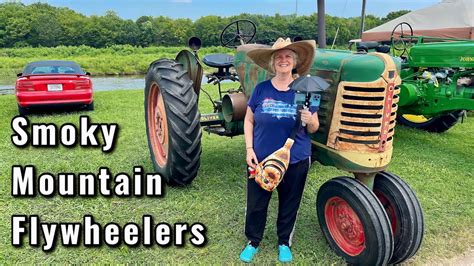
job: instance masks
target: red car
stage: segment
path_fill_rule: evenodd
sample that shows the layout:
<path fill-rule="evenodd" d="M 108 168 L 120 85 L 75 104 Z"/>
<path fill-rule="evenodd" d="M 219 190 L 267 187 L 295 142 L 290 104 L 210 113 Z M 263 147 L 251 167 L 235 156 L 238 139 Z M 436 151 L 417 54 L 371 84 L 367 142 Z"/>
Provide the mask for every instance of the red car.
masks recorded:
<path fill-rule="evenodd" d="M 70 61 L 48 60 L 50 61 L 39 61 L 30 63 L 24 68 L 23 72 L 18 74 L 15 90 L 20 115 L 26 115 L 29 111 L 31 107 L 41 107 L 63 105 L 78 105 L 85 106 L 87 110 L 94 110 L 92 82 L 89 77 L 90 73 L 85 73 L 77 63 Z"/>

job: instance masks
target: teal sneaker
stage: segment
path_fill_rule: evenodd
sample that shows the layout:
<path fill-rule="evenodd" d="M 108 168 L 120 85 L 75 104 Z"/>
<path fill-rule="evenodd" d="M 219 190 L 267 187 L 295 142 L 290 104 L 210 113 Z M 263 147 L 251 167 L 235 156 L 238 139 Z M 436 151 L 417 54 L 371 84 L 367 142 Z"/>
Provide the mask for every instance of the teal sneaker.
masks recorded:
<path fill-rule="evenodd" d="M 286 263 L 291 262 L 293 258 L 292 253 L 290 249 L 287 245 L 279 245 L 279 261 L 283 263 Z"/>
<path fill-rule="evenodd" d="M 241 253 L 240 256 L 240 260 L 244 261 L 242 262 L 250 263 L 252 260 L 254 256 L 258 251 L 258 248 L 253 247 L 252 245 L 248 244 Z"/>

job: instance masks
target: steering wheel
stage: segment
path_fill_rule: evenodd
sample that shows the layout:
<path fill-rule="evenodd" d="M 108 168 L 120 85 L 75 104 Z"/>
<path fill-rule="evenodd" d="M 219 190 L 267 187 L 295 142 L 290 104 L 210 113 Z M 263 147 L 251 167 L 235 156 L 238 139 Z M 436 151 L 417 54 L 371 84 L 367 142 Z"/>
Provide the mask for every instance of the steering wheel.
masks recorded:
<path fill-rule="evenodd" d="M 411 44 L 413 36 L 413 30 L 411 26 L 411 25 L 406 22 L 401 22 L 395 26 L 391 33 L 391 45 L 393 49 L 398 51 L 402 51 L 403 52 L 399 55 L 401 56 L 405 54 L 407 52 L 408 48 Z"/>
<path fill-rule="evenodd" d="M 221 44 L 225 47 L 234 48 L 240 45 L 246 44 L 253 40 L 255 36 L 256 32 L 256 24 L 249 20 L 243 19 L 232 22 L 225 27 L 222 32 L 220 36 L 220 40 Z"/>

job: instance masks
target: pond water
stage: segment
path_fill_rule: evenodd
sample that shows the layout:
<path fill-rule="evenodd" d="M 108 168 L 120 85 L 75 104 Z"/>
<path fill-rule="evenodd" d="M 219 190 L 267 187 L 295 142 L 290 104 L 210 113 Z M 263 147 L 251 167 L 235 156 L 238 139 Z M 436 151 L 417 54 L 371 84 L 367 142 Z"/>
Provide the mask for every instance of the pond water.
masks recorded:
<path fill-rule="evenodd" d="M 104 91 L 117 90 L 134 89 L 138 89 L 143 90 L 145 86 L 145 80 L 144 75 L 128 75 L 126 76 L 115 76 L 91 77 L 93 83 L 94 91 Z M 14 90 L 15 82 L 15 78 L 7 79 L 0 79 L 0 95 L 5 94 L 13 94 Z M 207 78 L 203 75 L 202 84 L 207 84 Z M 227 80 L 223 82 L 228 82 Z"/>

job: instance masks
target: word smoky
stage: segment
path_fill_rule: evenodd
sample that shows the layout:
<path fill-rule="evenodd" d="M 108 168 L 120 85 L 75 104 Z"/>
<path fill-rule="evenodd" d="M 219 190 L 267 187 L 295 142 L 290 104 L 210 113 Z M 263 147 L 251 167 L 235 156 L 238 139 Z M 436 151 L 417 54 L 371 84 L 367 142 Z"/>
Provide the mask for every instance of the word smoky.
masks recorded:
<path fill-rule="evenodd" d="M 36 147 L 54 147 L 58 146 L 59 142 L 66 147 L 73 147 L 79 142 L 80 146 L 85 147 L 102 147 L 102 152 L 110 152 L 113 150 L 115 142 L 115 137 L 119 130 L 118 125 L 114 123 L 108 124 L 99 124 L 91 123 L 88 116 L 81 116 L 80 119 L 79 128 L 70 123 L 63 124 L 59 129 L 55 124 L 31 123 L 30 135 L 27 129 L 30 124 L 29 120 L 26 118 L 21 116 L 17 116 L 12 119 L 11 126 L 14 132 L 11 137 L 12 143 L 18 147 L 27 147 L 31 142 L 31 146 Z M 100 145 L 99 139 L 97 135 L 98 131 L 101 133 L 104 144 Z"/>
<path fill-rule="evenodd" d="M 40 222 L 39 216 L 35 215 L 28 216 L 24 215 L 12 215 L 11 242 L 12 246 L 17 247 L 22 247 L 26 236 L 31 247 L 39 247 L 42 241 L 42 250 L 45 252 L 52 252 L 57 245 L 59 236 L 62 246 L 73 247 L 79 247 L 82 241 L 83 247 L 101 247 L 104 243 L 108 246 L 113 247 L 117 247 L 124 244 L 131 247 L 138 247 L 140 244 L 146 247 L 150 247 L 155 244 L 161 247 L 167 247 L 171 245 L 180 247 L 185 245 L 187 239 L 194 246 L 199 247 L 204 246 L 207 242 L 206 233 L 207 229 L 202 223 L 195 223 L 191 225 L 187 223 L 176 223 L 172 225 L 162 222 L 155 224 L 151 215 L 143 215 L 141 224 L 129 222 L 123 226 L 113 222 L 108 223 L 103 226 L 99 223 L 95 222 L 92 215 L 84 215 L 82 223 L 50 223 Z"/>
<path fill-rule="evenodd" d="M 57 195 L 65 197 L 73 197 L 77 196 L 88 197 L 97 196 L 97 188 L 99 188 L 99 194 L 106 197 L 114 195 L 119 197 L 138 196 L 162 196 L 163 181 L 159 174 L 143 174 L 143 168 L 139 166 L 135 166 L 133 170 L 133 178 L 125 173 L 119 173 L 112 178 L 110 171 L 107 167 L 100 167 L 97 175 L 92 173 L 81 173 L 77 174 L 69 173 L 60 173 L 55 176 L 50 173 L 43 173 L 37 176 L 35 167 L 31 164 L 24 167 L 15 164 L 12 168 L 12 188 L 11 192 L 13 197 L 35 197 L 38 191 L 41 196 L 50 197 Z M 114 181 L 112 186 L 112 180 Z"/>

